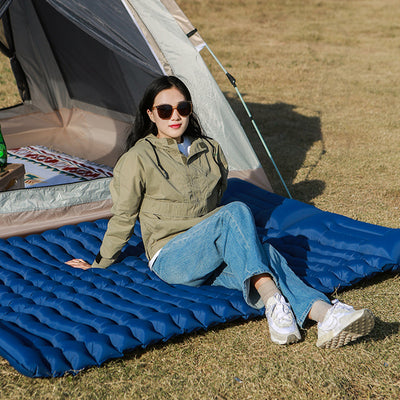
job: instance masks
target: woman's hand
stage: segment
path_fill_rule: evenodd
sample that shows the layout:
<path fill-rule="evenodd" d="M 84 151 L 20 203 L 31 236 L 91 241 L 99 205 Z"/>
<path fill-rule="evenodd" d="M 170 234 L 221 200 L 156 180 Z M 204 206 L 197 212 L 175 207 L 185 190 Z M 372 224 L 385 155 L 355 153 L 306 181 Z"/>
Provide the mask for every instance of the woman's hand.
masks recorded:
<path fill-rule="evenodd" d="M 82 259 L 73 259 L 64 263 L 70 266 L 76 268 L 84 269 L 85 270 L 91 268 L 91 264 L 88 263 Z"/>

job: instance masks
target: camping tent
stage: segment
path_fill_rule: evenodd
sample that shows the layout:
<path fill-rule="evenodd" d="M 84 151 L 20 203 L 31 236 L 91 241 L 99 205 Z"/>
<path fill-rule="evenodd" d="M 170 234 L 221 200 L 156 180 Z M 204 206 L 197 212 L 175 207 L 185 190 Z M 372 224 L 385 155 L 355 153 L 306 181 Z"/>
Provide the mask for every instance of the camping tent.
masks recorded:
<path fill-rule="evenodd" d="M 136 108 L 146 86 L 156 77 L 162 74 L 172 74 L 181 78 L 188 86 L 193 96 L 194 107 L 202 122 L 206 134 L 220 141 L 229 162 L 230 175 L 251 181 L 263 187 L 270 188 L 268 180 L 239 122 L 199 54 L 202 44 L 202 39 L 173 0 L 0 0 L 0 50 L 9 57 L 23 103 L 0 111 L 0 124 L 9 149 L 25 146 L 40 145 L 70 155 L 112 167 L 124 150 L 124 143 L 131 126 Z M 76 222 L 109 216 L 111 203 L 108 187 L 111 177 L 67 184 L 9 191 L 0 193 L 0 237 L 25 234 Z"/>

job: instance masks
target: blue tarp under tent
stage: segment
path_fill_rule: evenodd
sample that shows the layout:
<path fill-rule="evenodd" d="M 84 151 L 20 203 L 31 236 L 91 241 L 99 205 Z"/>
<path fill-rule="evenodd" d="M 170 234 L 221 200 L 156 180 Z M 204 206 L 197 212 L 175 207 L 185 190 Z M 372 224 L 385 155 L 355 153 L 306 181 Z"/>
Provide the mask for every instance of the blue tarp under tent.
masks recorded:
<path fill-rule="evenodd" d="M 81 270 L 70 267 L 64 263 L 72 258 L 83 258 L 91 263 L 98 251 L 107 225 L 106 218 L 92 222 L 83 222 L 76 225 L 68 225 L 38 234 L 0 239 L 0 355 L 21 373 L 31 377 L 53 377 L 76 373 L 91 366 L 99 366 L 107 360 L 120 357 L 131 351 L 165 341 L 177 336 L 209 328 L 233 320 L 253 318 L 262 315 L 263 311 L 251 308 L 244 302 L 241 292 L 220 287 L 204 286 L 196 288 L 179 285 L 169 285 L 157 278 L 148 268 L 140 235 L 140 225 L 135 225 L 135 233 L 123 251 L 120 261 L 106 269 Z M 261 240 L 269 242 L 282 253 L 295 273 L 308 284 L 325 293 L 347 288 L 361 281 L 386 271 L 400 271 L 400 229 L 386 228 L 358 221 L 339 215 L 322 211 L 310 205 L 274 194 L 239 179 L 230 179 L 223 202 L 242 201 L 250 207 L 255 218 Z"/>

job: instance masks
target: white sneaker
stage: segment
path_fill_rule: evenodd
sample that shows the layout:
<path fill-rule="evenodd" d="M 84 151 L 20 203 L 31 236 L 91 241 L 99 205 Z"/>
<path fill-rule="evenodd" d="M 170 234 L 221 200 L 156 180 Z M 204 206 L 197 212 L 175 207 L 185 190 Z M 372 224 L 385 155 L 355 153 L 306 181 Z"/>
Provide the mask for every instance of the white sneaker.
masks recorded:
<path fill-rule="evenodd" d="M 281 294 L 277 293 L 275 295 L 268 299 L 265 312 L 268 322 L 272 342 L 279 344 L 290 344 L 299 341 L 301 337 L 297 324 L 290 306 Z"/>
<path fill-rule="evenodd" d="M 368 334 L 374 328 L 374 317 L 371 311 L 367 309 L 356 310 L 351 306 L 345 304 L 336 299 L 332 302 L 333 306 L 327 313 L 322 323 L 318 323 L 318 335 L 317 346 L 323 348 L 337 348 L 347 344 L 351 341 Z"/>

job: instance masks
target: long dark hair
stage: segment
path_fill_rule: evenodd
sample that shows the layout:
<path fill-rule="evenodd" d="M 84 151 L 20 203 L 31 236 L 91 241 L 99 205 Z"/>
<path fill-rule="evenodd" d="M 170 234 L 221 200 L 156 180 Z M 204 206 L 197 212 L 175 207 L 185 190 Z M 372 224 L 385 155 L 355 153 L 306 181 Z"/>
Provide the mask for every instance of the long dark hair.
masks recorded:
<path fill-rule="evenodd" d="M 186 85 L 178 78 L 174 76 L 161 76 L 153 81 L 147 88 L 140 103 L 135 117 L 135 121 L 132 130 L 127 139 L 126 144 L 126 150 L 128 150 L 135 145 L 137 141 L 151 133 L 157 136 L 157 129 L 155 124 L 150 119 L 147 113 L 147 110 L 152 109 L 155 98 L 161 91 L 175 87 L 181 92 L 187 101 L 191 101 L 191 95 Z M 188 126 L 185 133 L 194 138 L 205 137 L 203 133 L 198 119 L 194 113 L 192 113 L 189 118 Z"/>

